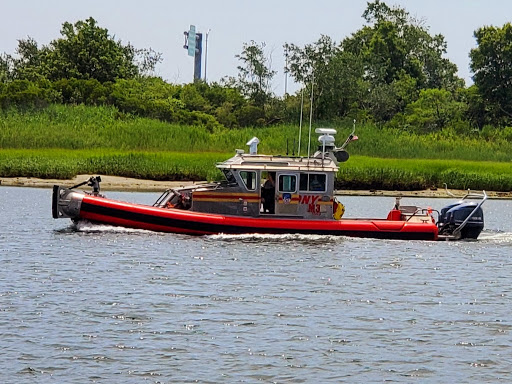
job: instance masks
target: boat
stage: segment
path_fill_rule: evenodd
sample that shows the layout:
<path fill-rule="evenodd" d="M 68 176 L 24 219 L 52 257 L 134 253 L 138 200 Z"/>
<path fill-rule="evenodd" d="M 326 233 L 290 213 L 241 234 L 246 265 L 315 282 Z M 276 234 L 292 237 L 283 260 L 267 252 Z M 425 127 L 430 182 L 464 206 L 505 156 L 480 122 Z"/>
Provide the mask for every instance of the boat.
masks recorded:
<path fill-rule="evenodd" d="M 484 227 L 482 205 L 487 198 L 486 192 L 468 192 L 462 199 L 447 206 L 439 211 L 428 208 L 401 204 L 401 198 L 397 197 L 387 216 L 380 218 L 344 218 L 344 206 L 335 195 L 335 181 L 340 165 L 350 158 L 346 148 L 349 143 L 357 139 L 353 130 L 340 148 L 335 146 L 335 128 L 317 128 L 319 147 L 312 156 L 265 155 L 258 153 L 259 138 L 254 137 L 248 142 L 249 152 L 237 149 L 234 156 L 216 165 L 224 176 L 224 180 L 165 190 L 153 205 L 143 205 L 109 199 L 100 193 L 101 176 L 95 176 L 73 187 L 54 186 L 52 198 L 52 217 L 57 218 L 68 218 L 75 222 L 84 220 L 89 222 L 154 231 L 198 235 L 227 234 L 311 234 L 409 240 L 444 240 L 477 239 Z M 85 184 L 91 187 L 92 191 L 78 190 Z"/>

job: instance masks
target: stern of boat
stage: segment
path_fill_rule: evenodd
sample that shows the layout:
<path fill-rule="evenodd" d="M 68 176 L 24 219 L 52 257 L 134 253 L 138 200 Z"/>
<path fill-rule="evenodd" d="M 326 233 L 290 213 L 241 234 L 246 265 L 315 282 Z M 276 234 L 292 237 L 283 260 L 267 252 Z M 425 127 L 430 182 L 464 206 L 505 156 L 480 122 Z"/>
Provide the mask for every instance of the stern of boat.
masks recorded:
<path fill-rule="evenodd" d="M 83 192 L 74 191 L 74 190 L 56 185 L 55 184 L 53 188 L 52 203 L 52 216 L 56 219 L 63 218 L 78 219 L 79 217 L 82 201 L 84 196 Z"/>

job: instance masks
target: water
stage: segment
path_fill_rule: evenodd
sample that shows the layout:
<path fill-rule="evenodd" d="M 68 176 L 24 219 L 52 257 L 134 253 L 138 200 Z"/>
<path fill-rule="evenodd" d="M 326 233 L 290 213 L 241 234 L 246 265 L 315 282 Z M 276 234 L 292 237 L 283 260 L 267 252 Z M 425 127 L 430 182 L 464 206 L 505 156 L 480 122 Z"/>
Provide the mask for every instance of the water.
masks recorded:
<path fill-rule="evenodd" d="M 142 383 L 217 383 L 221 382 L 334 383 L 492 383 L 512 380 L 511 298 L 512 294 L 512 201 L 487 201 L 484 206 L 487 228 L 478 242 L 415 242 L 309 236 L 230 236 L 192 237 L 81 224 L 75 229 L 70 221 L 51 219 L 51 190 L 0 187 L 0 373 L 2 383 Z M 395 199 L 383 197 L 342 197 L 349 216 L 385 216 Z M 152 203 L 157 193 L 109 193 L 109 197 L 130 201 Z M 441 208 L 448 200 L 410 200 L 406 202 Z"/>

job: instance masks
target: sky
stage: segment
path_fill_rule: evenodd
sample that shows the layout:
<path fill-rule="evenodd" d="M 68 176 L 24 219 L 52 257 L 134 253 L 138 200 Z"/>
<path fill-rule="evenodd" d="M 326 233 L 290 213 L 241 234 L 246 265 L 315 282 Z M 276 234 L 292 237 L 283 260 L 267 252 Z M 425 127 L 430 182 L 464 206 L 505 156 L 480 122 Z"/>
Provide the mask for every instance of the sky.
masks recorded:
<path fill-rule="evenodd" d="M 194 60 L 184 48 L 184 31 L 188 30 L 190 25 L 195 25 L 197 32 L 203 32 L 203 57 L 207 57 L 206 80 L 219 82 L 224 76 L 237 76 L 239 61 L 234 56 L 242 52 L 243 44 L 252 41 L 266 44 L 265 52 L 271 59 L 271 68 L 277 72 L 272 84 L 273 90 L 277 95 L 283 95 L 285 87 L 291 93 L 298 88 L 291 80 L 285 78 L 283 47 L 284 43 L 292 43 L 301 47 L 315 42 L 324 34 L 339 42 L 364 26 L 365 21 L 361 16 L 367 5 L 367 0 L 319 0 L 315 1 L 293 0 L 210 0 L 181 1 L 171 0 L 118 1 L 104 0 L 22 0 L 18 1 L 0 0 L 0 53 L 14 54 L 19 40 L 33 37 L 40 47 L 61 36 L 60 31 L 63 23 L 94 18 L 100 27 L 108 29 L 111 36 L 125 44 L 130 43 L 136 48 L 150 48 L 162 54 L 163 61 L 157 66 L 155 74 L 170 82 L 182 84 L 193 81 Z M 386 4 L 390 6 L 397 5 L 407 10 L 411 15 L 424 21 L 431 34 L 443 34 L 447 43 L 447 57 L 458 66 L 458 75 L 465 80 L 467 85 L 472 83 L 468 57 L 470 50 L 477 46 L 473 34 L 476 29 L 486 25 L 502 26 L 512 20 L 512 0 L 387 0 Z M 205 36 L 209 30 L 206 55 Z M 203 79 L 206 65 L 203 60 Z"/>

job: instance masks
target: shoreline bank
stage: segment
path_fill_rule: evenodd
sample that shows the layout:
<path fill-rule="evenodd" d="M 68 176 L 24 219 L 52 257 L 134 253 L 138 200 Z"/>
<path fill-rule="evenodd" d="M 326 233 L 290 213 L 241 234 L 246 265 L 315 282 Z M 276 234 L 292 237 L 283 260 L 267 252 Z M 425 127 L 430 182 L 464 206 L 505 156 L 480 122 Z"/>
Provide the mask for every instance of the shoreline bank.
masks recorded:
<path fill-rule="evenodd" d="M 101 189 L 105 191 L 153 192 L 162 192 L 167 189 L 193 185 L 202 183 L 203 182 L 183 181 L 162 181 L 146 180 L 114 176 L 101 176 Z M 63 180 L 57 179 L 44 179 L 25 177 L 14 177 L 12 178 L 0 177 L 0 186 L 43 188 L 51 188 L 55 185 L 70 187 L 88 180 L 92 175 L 78 175 L 72 179 Z M 394 197 L 398 196 L 409 197 L 434 198 L 450 198 L 444 189 L 436 190 L 402 191 L 376 190 L 340 190 L 336 191 L 336 195 L 355 196 L 387 196 Z M 504 192 L 486 191 L 487 195 L 492 199 L 512 199 L 512 192 Z M 467 192 L 463 190 L 450 190 L 450 192 L 457 196 L 462 196 Z M 82 188 L 86 189 L 89 187 L 85 186 Z"/>

